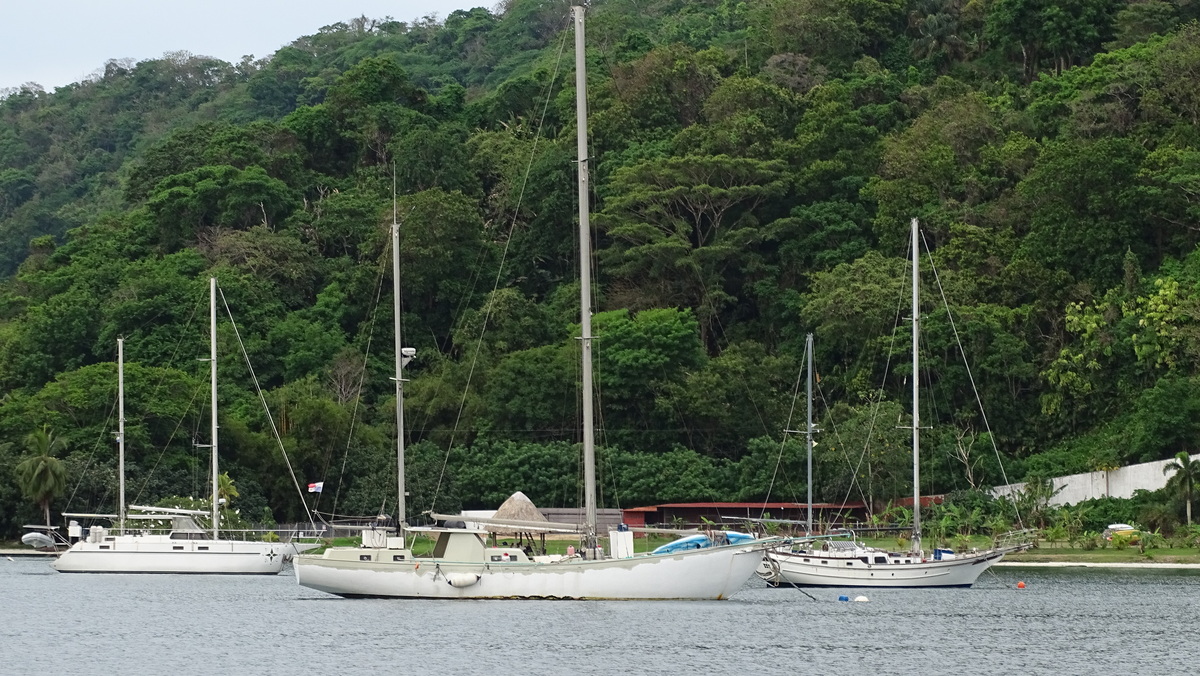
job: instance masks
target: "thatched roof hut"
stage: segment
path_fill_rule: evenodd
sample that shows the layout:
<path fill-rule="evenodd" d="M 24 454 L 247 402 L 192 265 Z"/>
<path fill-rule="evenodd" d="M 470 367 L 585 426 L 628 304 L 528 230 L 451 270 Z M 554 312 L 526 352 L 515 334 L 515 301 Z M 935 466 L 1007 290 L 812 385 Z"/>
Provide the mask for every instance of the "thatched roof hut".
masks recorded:
<path fill-rule="evenodd" d="M 533 522 L 547 522 L 546 518 L 523 492 L 518 491 L 504 501 L 492 518 L 500 520 L 507 520 Z M 489 530 L 508 533 L 515 532 L 516 529 L 510 526 L 489 526 Z"/>

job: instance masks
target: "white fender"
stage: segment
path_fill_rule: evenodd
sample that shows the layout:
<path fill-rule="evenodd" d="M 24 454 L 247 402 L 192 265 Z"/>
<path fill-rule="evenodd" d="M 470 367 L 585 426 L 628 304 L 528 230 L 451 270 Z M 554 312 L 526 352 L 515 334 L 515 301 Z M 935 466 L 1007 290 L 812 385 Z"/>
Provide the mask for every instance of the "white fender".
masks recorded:
<path fill-rule="evenodd" d="M 458 588 L 468 587 L 477 583 L 481 579 L 481 575 L 470 573 L 453 573 L 445 576 L 449 585 Z"/>

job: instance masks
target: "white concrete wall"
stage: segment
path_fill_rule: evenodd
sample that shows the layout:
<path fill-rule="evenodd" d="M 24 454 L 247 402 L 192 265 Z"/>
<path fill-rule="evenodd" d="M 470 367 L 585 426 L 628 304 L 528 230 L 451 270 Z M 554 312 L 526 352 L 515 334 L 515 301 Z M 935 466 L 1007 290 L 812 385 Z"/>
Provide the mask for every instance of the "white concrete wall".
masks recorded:
<path fill-rule="evenodd" d="M 1050 505 L 1072 505 L 1085 500 L 1104 497 L 1131 498 L 1135 490 L 1158 490 L 1165 486 L 1173 473 L 1164 474 L 1163 468 L 1174 459 L 1169 459 L 1128 466 L 1106 472 L 1102 471 L 1058 477 L 1052 480 L 1054 487 L 1062 489 L 1050 500 Z M 1008 485 L 995 487 L 993 493 L 998 496 L 1018 493 L 1024 489 L 1025 483 L 1017 483 Z M 1200 459 L 1200 454 L 1190 456 L 1193 460 Z"/>

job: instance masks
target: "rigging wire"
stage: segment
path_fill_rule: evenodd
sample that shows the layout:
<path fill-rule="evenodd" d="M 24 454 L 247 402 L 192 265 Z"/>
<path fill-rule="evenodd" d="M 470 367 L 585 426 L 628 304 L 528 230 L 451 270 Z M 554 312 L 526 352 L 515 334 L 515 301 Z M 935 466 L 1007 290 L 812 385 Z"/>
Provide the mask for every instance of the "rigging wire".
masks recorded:
<path fill-rule="evenodd" d="M 104 425 L 102 426 L 97 439 L 88 454 L 86 463 L 80 473 L 80 477 L 67 500 L 68 507 L 72 503 L 80 489 L 87 474 L 87 471 L 91 466 L 99 449 L 103 443 L 104 437 L 108 434 L 109 427 L 116 411 L 117 403 L 114 398 Z M 107 490 L 103 497 L 107 498 Z"/>
<path fill-rule="evenodd" d="M 310 514 L 305 496 L 300 486 L 270 410 L 237 326 L 222 290 L 218 284 L 222 303 L 229 318 L 231 326 L 248 369 L 256 392 L 261 403 L 273 434 L 303 506 L 306 515 Z M 316 531 L 316 526 L 310 516 L 310 523 Z"/>
<path fill-rule="evenodd" d="M 942 284 L 936 268 L 933 264 L 932 254 L 930 252 L 929 257 L 930 266 L 934 273 L 934 277 L 947 312 L 948 319 L 954 336 L 979 409 L 982 422 L 987 433 L 1000 468 L 1002 478 L 1006 486 L 1011 486 L 993 434 L 971 369 L 962 346 L 961 339 Z M 1019 526 L 1023 529 L 1024 525 L 1022 516 L 1014 499 L 1012 503 Z M 920 233 L 923 242 L 924 234 Z M 927 242 L 925 250 L 929 250 Z"/>
<path fill-rule="evenodd" d="M 185 419 L 181 416 L 167 441 L 159 451 L 158 456 L 135 493 L 134 502 L 141 502 L 141 496 L 148 489 L 150 481 L 158 467 L 162 462 L 170 445 L 179 429 L 183 426 Z M 178 357 L 182 345 L 196 316 L 203 301 L 202 297 L 197 295 L 189 315 L 180 333 L 174 349 L 168 361 L 168 365 L 175 363 Z M 184 416 L 191 410 L 201 393 L 201 385 L 197 383 L 197 388 L 184 411 Z M 157 398 L 157 394 L 164 385 L 166 374 L 164 373 L 157 383 L 151 394 L 151 398 Z M 197 467 L 196 461 L 189 463 L 193 470 L 193 493 L 198 493 L 195 471 Z M 144 411 L 138 418 L 144 423 L 147 419 Z M 192 440 L 196 435 L 196 428 L 192 429 Z M 199 425 L 198 417 L 193 424 Z M 191 447 L 193 453 L 195 447 Z"/>
<path fill-rule="evenodd" d="M 796 402 L 800 395 L 800 387 L 803 376 L 807 369 L 807 363 L 798 370 L 795 384 L 793 390 L 793 395 L 780 444 L 775 466 L 765 495 L 760 513 L 760 518 L 765 516 L 768 502 L 773 491 L 777 477 L 781 470 L 783 462 L 783 457 L 787 443 L 796 409 Z M 810 435 L 813 430 L 809 430 Z"/>
<path fill-rule="evenodd" d="M 103 438 L 107 434 L 117 407 L 115 396 L 109 413 L 96 441 L 88 455 L 79 479 L 67 500 L 68 505 L 72 504 L 80 489 L 88 471 L 95 460 L 97 452 L 103 442 Z M 146 474 L 140 488 L 132 501 L 137 503 L 166 451 L 166 447 L 164 447 L 155 463 Z M 151 394 L 151 399 L 156 400 L 158 391 L 163 387 L 165 376 L 158 380 Z M 169 364 L 178 353 L 179 346 L 182 342 L 182 337 L 177 343 Z M 195 313 L 195 307 L 192 314 L 189 318 L 182 335 L 186 335 L 186 329 Z M 107 500 L 111 487 L 101 496 L 102 500 Z M 142 327 L 148 326 L 151 322 L 144 322 Z M 145 413 L 139 417 L 144 423 Z M 152 318 L 156 318 L 163 313 L 158 313 Z M 169 447 L 170 438 L 167 443 Z"/>
<path fill-rule="evenodd" d="M 858 478 L 864 462 L 868 464 L 868 485 L 870 481 L 870 464 L 867 459 L 869 449 L 875 433 L 884 398 L 884 391 L 890 371 L 892 356 L 895 352 L 897 336 L 895 327 L 899 325 L 903 306 L 903 295 L 898 295 L 891 336 L 879 387 L 876 391 L 867 430 L 867 437 L 857 463 L 851 463 L 844 444 L 836 427 L 833 428 L 834 434 L 846 460 L 848 465 L 852 467 L 850 484 L 842 500 L 843 507 L 849 502 L 850 496 L 856 487 L 870 515 L 874 507 L 870 502 Z M 824 403 L 824 391 L 818 381 L 818 390 Z M 870 484 L 866 491 L 873 493 Z"/>
<path fill-rule="evenodd" d="M 375 295 L 368 325 L 366 347 L 364 353 L 352 409 L 347 437 L 340 470 L 335 488 L 332 513 L 336 514 L 351 445 L 354 438 L 354 431 L 358 418 L 358 413 L 362 398 L 362 393 L 364 388 L 381 298 L 386 266 L 381 263 L 376 283 Z M 323 477 L 327 476 L 332 455 L 332 451 L 326 455 L 326 462 L 322 472 Z M 317 509 L 320 503 L 322 493 L 318 493 L 311 512 L 318 515 Z M 385 252 L 390 249 L 391 241 L 388 237 Z M 378 513 L 384 513 L 382 505 Z"/>
<path fill-rule="evenodd" d="M 493 297 L 499 286 L 518 219 L 539 143 L 550 102 L 550 95 L 556 83 L 567 39 L 567 35 L 564 29 L 562 39 L 553 72 L 546 85 L 544 101 L 522 183 L 509 225 L 508 235 L 505 240 L 491 293 Z M 445 477 L 450 455 L 466 405 L 469 389 L 472 382 L 482 347 L 482 343 L 493 311 L 494 304 L 490 302 L 485 305 L 486 309 L 468 370 L 467 379 L 459 404 L 436 485 L 432 494 L 430 509 L 435 507 Z"/>
<path fill-rule="evenodd" d="M 181 416 L 167 441 L 163 446 L 154 464 L 146 474 L 145 478 L 131 502 L 136 503 L 141 502 L 141 496 L 147 490 L 151 477 L 162 461 L 176 434 L 185 422 Z M 203 383 L 198 383 L 195 389 L 191 400 L 185 410 L 185 414 L 190 411 L 204 389 Z M 192 461 L 193 477 L 193 494 L 198 492 L 195 473 L 198 463 Z M 195 418 L 195 424 L 199 426 L 199 418 Z M 195 438 L 195 427 L 192 434 L 193 441 Z M 190 447 L 194 450 L 195 444 Z M 202 405 L 199 410 L 204 410 Z"/>

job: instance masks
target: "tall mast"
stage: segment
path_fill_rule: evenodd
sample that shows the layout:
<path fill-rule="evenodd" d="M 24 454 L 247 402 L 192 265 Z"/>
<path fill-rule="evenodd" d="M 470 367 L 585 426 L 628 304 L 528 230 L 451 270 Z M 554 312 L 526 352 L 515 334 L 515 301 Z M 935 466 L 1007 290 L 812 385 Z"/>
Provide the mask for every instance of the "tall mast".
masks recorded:
<path fill-rule="evenodd" d="M 917 553 L 921 552 L 920 498 L 919 447 L 919 345 L 919 261 L 918 221 L 915 217 L 911 222 L 911 241 L 913 260 L 912 269 L 912 431 L 913 491 L 914 498 L 913 512 L 912 552 Z"/>
<path fill-rule="evenodd" d="M 398 485 L 397 532 L 403 548 L 404 529 L 406 514 L 405 473 L 404 423 L 403 410 L 403 389 L 402 368 L 404 360 L 401 332 L 400 266 L 399 245 L 399 225 L 396 215 L 395 186 L 393 192 L 392 257 L 395 372 L 396 420 L 397 424 L 397 479 Z"/>
<path fill-rule="evenodd" d="M 586 547 L 594 551 L 596 547 L 597 518 L 593 405 L 591 316 L 590 304 L 590 231 L 587 129 L 587 85 L 586 81 L 584 7 L 574 5 L 575 33 L 577 138 L 581 303 L 582 397 L 585 488 L 585 513 L 587 537 Z"/>
<path fill-rule="evenodd" d="M 118 505 L 119 533 L 124 534 L 126 517 L 125 482 L 124 462 L 125 458 L 125 428 L 124 395 L 123 346 L 123 338 L 118 338 L 118 430 L 117 434 L 118 448 L 119 501 Z"/>
<path fill-rule="evenodd" d="M 807 400 L 807 423 L 806 427 L 807 447 L 807 476 L 808 480 L 807 493 L 807 507 L 806 534 L 811 536 L 813 524 L 812 480 L 813 438 L 814 429 L 812 420 L 813 406 L 812 388 L 813 382 L 813 334 L 809 333 L 806 338 L 807 376 L 806 396 Z"/>
<path fill-rule="evenodd" d="M 218 487 L 219 482 L 218 453 L 217 379 L 217 340 L 216 317 L 216 299 L 217 281 L 215 277 L 210 277 L 210 370 L 211 392 L 211 454 L 212 476 L 212 536 L 215 541 L 219 536 L 219 520 Z"/>

